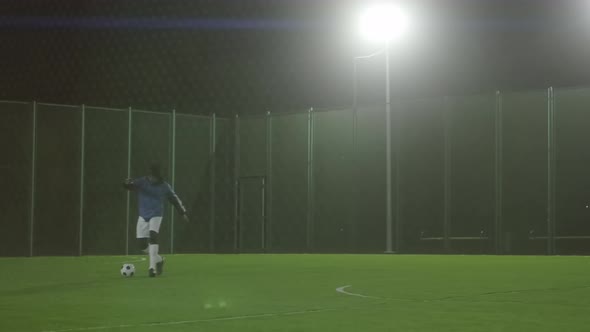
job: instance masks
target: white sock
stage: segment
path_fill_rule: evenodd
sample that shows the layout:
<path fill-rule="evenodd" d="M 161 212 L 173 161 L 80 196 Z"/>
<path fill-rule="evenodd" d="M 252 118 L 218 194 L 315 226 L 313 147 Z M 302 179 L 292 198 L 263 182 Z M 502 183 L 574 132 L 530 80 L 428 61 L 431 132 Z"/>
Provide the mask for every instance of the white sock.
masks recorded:
<path fill-rule="evenodd" d="M 149 247 L 150 265 L 149 269 L 156 269 L 156 264 L 160 262 L 162 259 L 160 255 L 158 255 L 159 245 L 157 244 L 150 244 Z"/>

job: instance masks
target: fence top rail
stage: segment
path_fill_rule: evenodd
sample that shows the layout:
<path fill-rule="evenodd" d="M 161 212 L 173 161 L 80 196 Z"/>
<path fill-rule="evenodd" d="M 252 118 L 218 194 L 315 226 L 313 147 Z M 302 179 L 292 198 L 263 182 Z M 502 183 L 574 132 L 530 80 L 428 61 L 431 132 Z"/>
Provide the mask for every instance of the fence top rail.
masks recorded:
<path fill-rule="evenodd" d="M 31 102 L 18 101 L 6 100 L 0 100 L 0 103 L 4 103 L 17 104 L 22 104 L 27 105 L 25 104 L 30 104 Z"/>
<path fill-rule="evenodd" d="M 557 240 L 577 240 L 590 239 L 590 236 L 588 235 L 582 235 L 578 236 L 554 236 L 553 238 Z M 547 240 L 551 238 L 548 236 L 531 236 L 530 235 L 529 240 Z"/>
<path fill-rule="evenodd" d="M 306 115 L 311 112 L 310 111 L 308 108 L 308 110 L 300 111 L 292 111 L 277 113 L 271 113 L 271 117 L 289 116 L 296 115 Z"/>
<path fill-rule="evenodd" d="M 547 94 L 548 88 L 544 88 L 546 89 L 523 90 L 505 91 L 499 91 L 500 96 L 509 96 L 522 95 L 541 94 Z"/>
<path fill-rule="evenodd" d="M 189 114 L 176 112 L 176 116 L 179 117 L 190 117 L 195 118 L 208 119 L 208 120 L 212 118 L 213 116 L 214 115 L 209 116 L 205 115 Z"/>
<path fill-rule="evenodd" d="M 233 120 L 235 120 L 235 115 L 221 115 L 214 113 L 209 117 L 213 117 L 214 114 L 216 118 L 216 119 Z"/>
<path fill-rule="evenodd" d="M 54 103 L 36 102 L 37 106 L 41 106 L 60 107 L 64 107 L 68 108 L 81 109 L 82 105 L 76 105 L 60 104 Z"/>
<path fill-rule="evenodd" d="M 590 85 L 581 85 L 583 86 L 578 86 L 560 87 L 551 87 L 555 92 L 566 91 L 573 91 L 586 90 L 590 90 Z M 547 91 L 547 89 L 544 90 Z"/>
<path fill-rule="evenodd" d="M 129 108 L 118 108 L 98 106 L 88 105 L 84 104 L 83 106 L 88 109 L 111 111 L 129 112 Z M 151 111 L 139 109 L 135 109 L 131 107 L 132 112 L 147 113 L 153 114 L 168 115 L 172 114 L 172 111 L 168 112 L 160 111 Z M 176 116 L 183 116 L 201 118 L 209 119 L 212 116 L 193 114 L 191 114 L 176 112 Z M 82 107 L 82 105 L 66 105 L 46 103 L 38 103 L 38 105 L 53 106 L 62 106 L 75 108 Z M 26 104 L 29 102 L 21 102 L 20 103 Z"/>
<path fill-rule="evenodd" d="M 116 111 L 127 112 L 128 110 L 129 109 L 114 108 L 97 106 L 85 105 L 83 106 L 87 109 L 105 110 L 108 111 Z"/>
<path fill-rule="evenodd" d="M 171 114 L 171 112 L 166 112 L 150 111 L 138 109 L 133 109 L 135 108 L 130 107 L 130 109 L 132 112 L 141 113 L 153 114 L 162 115 L 170 116 Z"/>
<path fill-rule="evenodd" d="M 326 108 L 319 108 L 313 107 L 311 108 L 312 112 L 322 112 L 341 111 L 353 111 L 353 108 L 351 107 L 344 107 Z"/>
<path fill-rule="evenodd" d="M 245 119 L 249 119 L 264 118 L 268 116 L 268 113 L 266 112 L 264 113 L 249 114 L 245 114 L 239 115 L 241 114 L 236 114 L 235 118 L 236 118 L 239 120 Z"/>
<path fill-rule="evenodd" d="M 459 236 L 455 237 L 448 237 L 449 240 L 487 240 L 490 238 L 487 236 Z M 420 240 L 425 241 L 441 241 L 445 239 L 444 237 L 421 237 Z"/>
<path fill-rule="evenodd" d="M 252 118 L 261 118 L 269 116 L 272 117 L 295 115 L 312 113 L 333 112 L 344 112 L 348 111 L 352 112 L 354 108 L 336 108 L 332 109 L 326 108 L 307 108 L 309 109 L 291 111 L 279 112 L 270 112 L 268 111 L 264 113 L 244 114 L 237 114 L 237 118 L 245 119 Z"/>

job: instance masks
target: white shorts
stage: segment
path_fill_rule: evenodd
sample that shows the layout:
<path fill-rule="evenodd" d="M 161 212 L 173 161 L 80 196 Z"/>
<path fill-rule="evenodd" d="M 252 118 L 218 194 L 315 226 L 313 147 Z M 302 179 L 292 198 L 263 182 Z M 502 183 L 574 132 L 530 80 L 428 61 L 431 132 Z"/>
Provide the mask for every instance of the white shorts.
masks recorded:
<path fill-rule="evenodd" d="M 162 217 L 153 217 L 147 222 L 143 217 L 139 217 L 137 222 L 136 235 L 137 238 L 149 238 L 150 236 L 149 232 L 152 231 L 159 233 L 160 225 L 161 225 Z"/>

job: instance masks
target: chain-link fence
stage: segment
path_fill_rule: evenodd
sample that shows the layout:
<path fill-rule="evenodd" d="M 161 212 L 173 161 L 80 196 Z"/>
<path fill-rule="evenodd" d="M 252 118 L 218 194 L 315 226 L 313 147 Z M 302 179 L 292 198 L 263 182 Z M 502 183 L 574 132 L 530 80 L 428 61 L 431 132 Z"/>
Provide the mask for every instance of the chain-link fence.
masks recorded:
<path fill-rule="evenodd" d="M 0 246 L 2 256 L 123 254 L 135 252 L 136 200 L 121 187 L 122 179 L 145 174 L 148 163 L 157 159 L 163 166 L 165 174 L 189 210 L 192 222 L 187 225 L 168 207 L 161 232 L 162 252 L 384 252 L 386 239 L 385 108 L 381 105 L 362 104 L 356 109 L 263 114 L 228 118 L 135 110 L 20 102 L 0 102 L 3 184 L 3 230 L 8 235 Z M 543 254 L 587 253 L 590 243 L 590 200 L 586 191 L 589 186 L 590 151 L 585 146 L 590 105 L 590 88 L 545 90 L 460 97 L 402 100 L 393 106 L 393 224 L 394 247 L 398 252 Z"/>
<path fill-rule="evenodd" d="M 162 166 L 167 181 L 173 185 L 188 209 L 193 222 L 189 224 L 177 222 L 178 217 L 171 207 L 166 210 L 160 240 L 162 252 L 191 252 L 212 250 L 214 238 L 212 225 L 230 220 L 234 213 L 226 211 L 231 208 L 232 172 L 232 139 L 231 120 L 169 112 L 151 112 L 133 109 L 113 109 L 98 107 L 15 102 L 0 102 L 2 122 L 2 142 L 4 155 L 2 167 L 7 190 L 2 199 L 6 213 L 3 226 L 10 235 L 2 246 L 1 255 L 68 255 L 123 254 L 136 252 L 135 231 L 137 204 L 133 194 L 122 189 L 122 179 L 147 175 L 149 163 L 156 161 Z"/>

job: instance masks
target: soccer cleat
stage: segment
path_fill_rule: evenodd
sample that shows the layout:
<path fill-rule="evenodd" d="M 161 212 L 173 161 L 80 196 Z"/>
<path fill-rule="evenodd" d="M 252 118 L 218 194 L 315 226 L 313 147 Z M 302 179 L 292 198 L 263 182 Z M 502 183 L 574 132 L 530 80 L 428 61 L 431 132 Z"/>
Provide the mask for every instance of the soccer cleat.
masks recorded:
<path fill-rule="evenodd" d="M 157 275 L 161 275 L 163 273 L 164 263 L 164 257 L 162 257 L 162 260 L 160 262 L 156 263 L 156 271 Z"/>
<path fill-rule="evenodd" d="M 156 274 L 153 268 L 150 268 L 148 272 L 148 276 L 151 277 L 156 277 Z"/>

